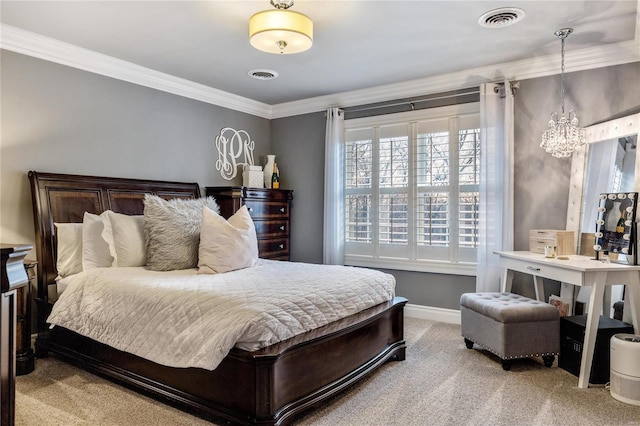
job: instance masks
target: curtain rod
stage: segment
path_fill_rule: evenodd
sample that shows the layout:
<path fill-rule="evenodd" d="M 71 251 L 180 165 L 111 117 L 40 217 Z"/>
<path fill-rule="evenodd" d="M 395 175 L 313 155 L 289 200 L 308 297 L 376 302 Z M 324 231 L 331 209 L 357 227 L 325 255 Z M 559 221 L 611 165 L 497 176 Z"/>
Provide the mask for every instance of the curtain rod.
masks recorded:
<path fill-rule="evenodd" d="M 479 94 L 481 90 L 477 89 L 476 90 L 465 92 L 448 95 L 432 97 L 400 102 L 388 104 L 384 104 L 373 106 L 359 108 L 353 109 L 348 108 L 344 108 L 345 112 L 356 112 L 370 110 L 374 109 L 387 108 L 397 106 L 407 105 L 411 106 L 412 110 L 414 109 L 413 104 L 451 98 L 456 97 L 468 95 Z"/>

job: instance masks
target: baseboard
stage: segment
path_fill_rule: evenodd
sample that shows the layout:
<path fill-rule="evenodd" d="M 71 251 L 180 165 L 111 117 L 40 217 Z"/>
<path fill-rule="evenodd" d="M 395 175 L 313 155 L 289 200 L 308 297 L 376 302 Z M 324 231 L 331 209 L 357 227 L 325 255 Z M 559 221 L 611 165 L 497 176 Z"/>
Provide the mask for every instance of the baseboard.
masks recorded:
<path fill-rule="evenodd" d="M 421 305 L 407 304 L 404 310 L 405 316 L 415 318 L 424 319 L 448 323 L 457 324 L 461 324 L 461 315 L 459 310 L 432 307 Z"/>

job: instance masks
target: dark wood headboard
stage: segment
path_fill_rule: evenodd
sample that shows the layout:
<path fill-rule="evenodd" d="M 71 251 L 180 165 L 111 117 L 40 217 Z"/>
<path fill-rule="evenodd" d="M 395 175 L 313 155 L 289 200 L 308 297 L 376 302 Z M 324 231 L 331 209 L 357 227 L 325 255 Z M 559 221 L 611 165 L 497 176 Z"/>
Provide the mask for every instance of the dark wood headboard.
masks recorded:
<path fill-rule="evenodd" d="M 166 199 L 181 198 L 192 199 L 201 196 L 198 183 L 187 183 L 132 179 L 48 173 L 30 171 L 28 175 L 30 179 L 36 238 L 36 250 L 38 261 L 38 302 L 47 305 L 48 293 L 48 285 L 53 284 L 57 275 L 56 266 L 56 239 L 54 223 L 81 223 L 85 212 L 99 214 L 107 210 L 130 215 L 143 215 L 143 201 L 145 194 L 153 194 Z"/>

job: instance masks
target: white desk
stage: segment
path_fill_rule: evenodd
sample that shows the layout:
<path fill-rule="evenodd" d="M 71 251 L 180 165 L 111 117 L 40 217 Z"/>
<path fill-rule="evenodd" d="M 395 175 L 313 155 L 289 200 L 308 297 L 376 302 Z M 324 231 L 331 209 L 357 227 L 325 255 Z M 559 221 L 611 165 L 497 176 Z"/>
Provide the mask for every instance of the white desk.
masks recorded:
<path fill-rule="evenodd" d="M 640 313 L 640 266 L 635 266 L 603 262 L 594 260 L 589 257 L 576 255 L 568 256 L 570 260 L 560 260 L 553 258 L 546 258 L 541 254 L 532 253 L 527 251 L 494 252 L 500 257 L 500 265 L 505 268 L 502 284 L 502 291 L 508 292 L 512 289 L 513 271 L 516 271 L 533 275 L 536 288 L 536 295 L 539 300 L 543 299 L 542 281 L 536 278 L 546 278 L 580 286 L 592 286 L 588 307 L 585 335 L 578 386 L 580 388 L 587 388 L 590 374 L 600 314 L 602 310 L 605 287 L 609 285 L 622 284 L 627 285 L 629 307 L 635 332 L 639 332 L 638 314 Z"/>

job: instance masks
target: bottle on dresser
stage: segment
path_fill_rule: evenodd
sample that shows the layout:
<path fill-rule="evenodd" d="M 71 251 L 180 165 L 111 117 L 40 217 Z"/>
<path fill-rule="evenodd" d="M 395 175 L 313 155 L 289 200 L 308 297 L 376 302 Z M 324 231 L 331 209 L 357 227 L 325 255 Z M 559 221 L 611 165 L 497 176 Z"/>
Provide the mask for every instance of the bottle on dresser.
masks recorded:
<path fill-rule="evenodd" d="M 272 178 L 272 189 L 279 189 L 279 171 L 277 165 L 277 163 L 274 163 Z"/>

